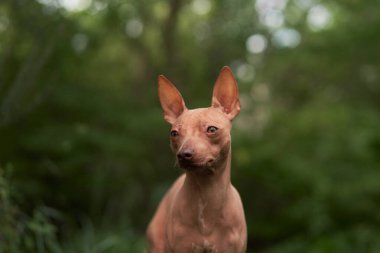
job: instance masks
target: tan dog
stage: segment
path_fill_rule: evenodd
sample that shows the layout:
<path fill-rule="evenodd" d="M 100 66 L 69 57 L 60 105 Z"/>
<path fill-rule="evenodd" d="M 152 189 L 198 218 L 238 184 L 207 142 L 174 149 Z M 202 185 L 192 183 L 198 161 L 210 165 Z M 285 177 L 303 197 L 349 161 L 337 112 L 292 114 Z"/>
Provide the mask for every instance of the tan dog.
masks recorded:
<path fill-rule="evenodd" d="M 239 194 L 230 182 L 231 148 L 230 128 L 232 119 L 240 112 L 240 105 L 237 85 L 230 68 L 224 67 L 221 71 L 214 87 L 211 107 L 188 110 L 181 95 L 172 83 L 163 76 L 159 76 L 158 85 L 159 96 L 165 120 L 172 125 L 171 136 L 171 146 L 173 151 L 177 156 L 177 160 L 180 167 L 185 170 L 185 174 L 179 177 L 164 197 L 159 206 L 148 228 L 147 233 L 150 253 L 202 253 L 206 252 L 223 253 L 245 253 L 247 239 L 245 218 L 242 204 Z"/>

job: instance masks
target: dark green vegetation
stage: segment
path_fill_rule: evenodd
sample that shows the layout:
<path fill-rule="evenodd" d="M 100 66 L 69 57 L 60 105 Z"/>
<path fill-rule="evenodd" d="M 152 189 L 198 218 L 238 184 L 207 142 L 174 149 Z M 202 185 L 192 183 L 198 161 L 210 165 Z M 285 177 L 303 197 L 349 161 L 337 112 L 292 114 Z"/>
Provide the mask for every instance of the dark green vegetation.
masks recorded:
<path fill-rule="evenodd" d="M 168 146 L 169 125 L 163 120 L 157 97 L 156 80 L 158 74 L 164 73 L 180 88 L 190 108 L 205 107 L 210 104 L 212 86 L 221 67 L 229 64 L 237 75 L 242 103 L 242 111 L 234 124 L 232 181 L 240 192 L 245 206 L 249 232 L 249 252 L 282 253 L 304 252 L 349 253 L 380 252 L 380 4 L 378 0 L 359 1 L 353 0 L 321 1 L 313 0 L 266 1 L 226 0 L 219 1 L 149 0 L 78 0 L 83 10 L 68 10 L 53 0 L 0 0 L 0 252 L 76 252 L 140 252 L 144 244 L 143 233 L 161 196 L 181 171 L 174 167 L 174 158 Z"/>

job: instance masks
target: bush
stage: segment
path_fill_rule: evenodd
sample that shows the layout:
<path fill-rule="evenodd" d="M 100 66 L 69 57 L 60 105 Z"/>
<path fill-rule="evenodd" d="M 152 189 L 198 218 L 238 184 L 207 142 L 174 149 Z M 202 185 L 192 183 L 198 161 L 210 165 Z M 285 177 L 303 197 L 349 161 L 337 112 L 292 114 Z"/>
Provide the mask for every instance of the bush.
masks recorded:
<path fill-rule="evenodd" d="M 0 167 L 0 250 L 1 253 L 22 253 L 27 252 L 46 253 L 50 252 L 55 253 L 61 252 L 59 243 L 56 237 L 56 228 L 50 220 L 49 215 L 53 211 L 48 208 L 42 206 L 35 209 L 32 216 L 29 216 L 23 212 L 14 202 L 14 195 L 15 189 L 12 189 L 8 173 Z"/>

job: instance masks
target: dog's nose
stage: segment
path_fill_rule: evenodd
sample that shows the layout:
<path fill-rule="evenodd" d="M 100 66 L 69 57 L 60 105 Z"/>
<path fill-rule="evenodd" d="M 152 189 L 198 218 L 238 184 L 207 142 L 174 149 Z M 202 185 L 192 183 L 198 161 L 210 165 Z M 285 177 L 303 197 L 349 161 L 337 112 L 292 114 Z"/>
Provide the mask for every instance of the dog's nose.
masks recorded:
<path fill-rule="evenodd" d="M 191 161 L 193 157 L 193 151 L 189 149 L 185 150 L 183 150 L 177 153 L 177 156 L 179 160 L 187 161 Z"/>

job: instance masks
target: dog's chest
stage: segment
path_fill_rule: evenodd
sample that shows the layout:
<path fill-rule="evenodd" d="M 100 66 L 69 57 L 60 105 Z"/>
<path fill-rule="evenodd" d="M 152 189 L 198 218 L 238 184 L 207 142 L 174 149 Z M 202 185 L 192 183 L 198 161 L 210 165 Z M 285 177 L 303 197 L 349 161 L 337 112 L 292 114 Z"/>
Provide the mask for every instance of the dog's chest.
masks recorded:
<path fill-rule="evenodd" d="M 193 253 L 217 253 L 217 250 L 215 246 L 211 244 L 206 240 L 204 240 L 203 245 L 198 245 L 193 243 L 192 246 Z"/>
<path fill-rule="evenodd" d="M 177 223 L 174 229 L 171 234 L 172 236 L 169 240 L 169 244 L 172 251 L 170 252 L 193 253 L 222 253 L 239 252 L 235 249 L 240 247 L 238 246 L 241 235 L 237 233 L 235 229 L 231 228 L 234 226 L 224 227 L 213 227 L 212 232 L 206 235 L 202 234 L 199 228 L 196 229 L 185 225 Z M 206 224 L 206 231 L 208 228 Z"/>

